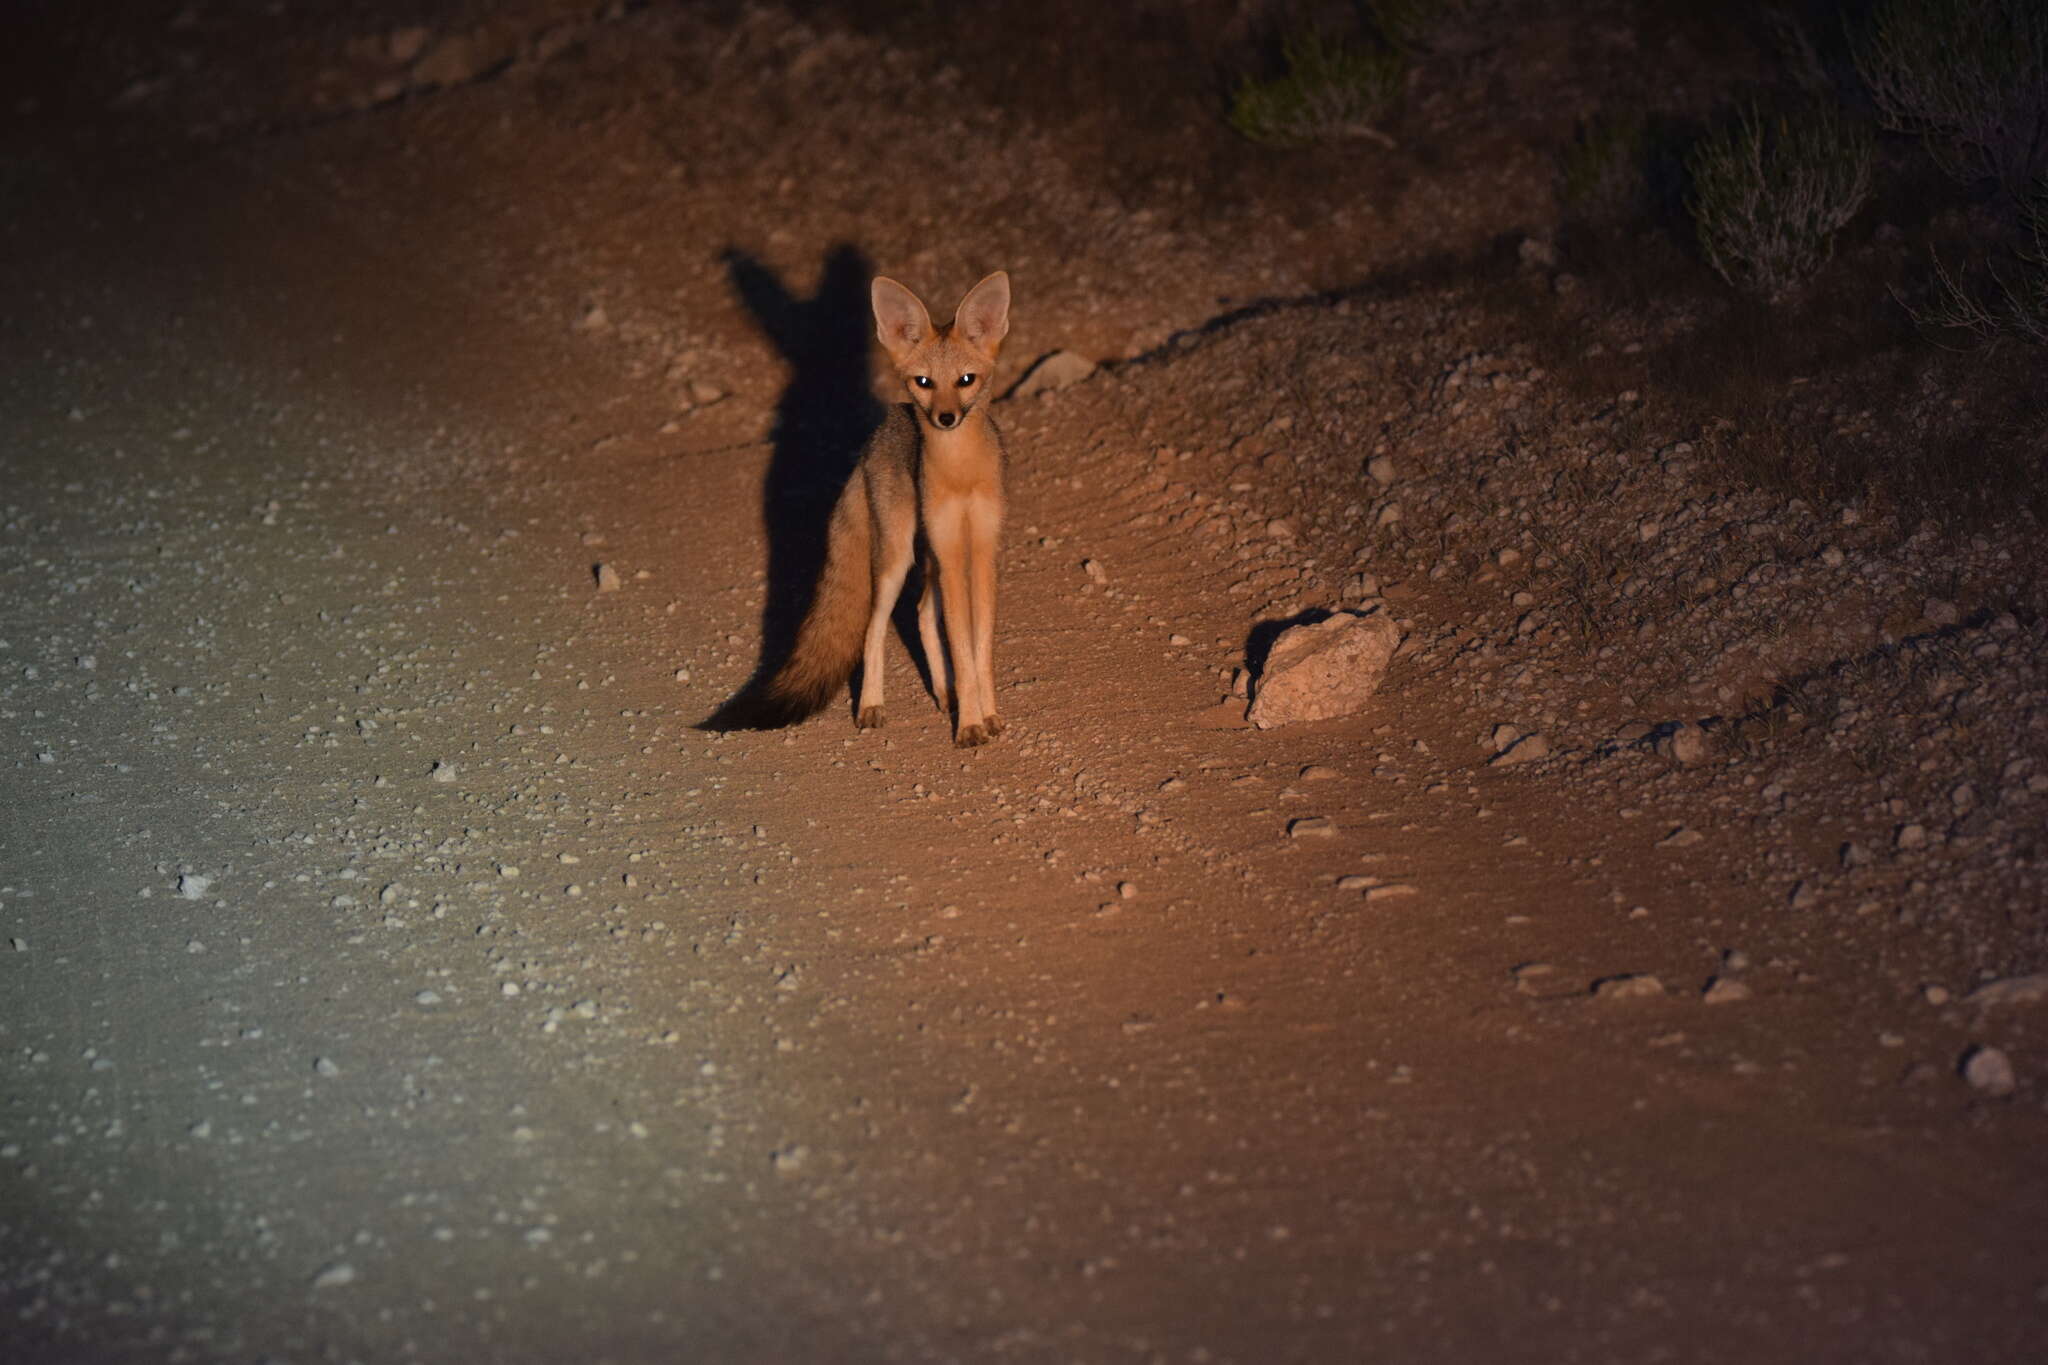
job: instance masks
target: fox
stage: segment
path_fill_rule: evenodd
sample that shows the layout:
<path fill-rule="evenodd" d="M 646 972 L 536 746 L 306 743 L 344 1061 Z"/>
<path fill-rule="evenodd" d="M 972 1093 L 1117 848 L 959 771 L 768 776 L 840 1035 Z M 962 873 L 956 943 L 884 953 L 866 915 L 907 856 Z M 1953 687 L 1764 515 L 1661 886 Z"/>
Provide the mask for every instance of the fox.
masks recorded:
<path fill-rule="evenodd" d="M 869 439 L 829 518 L 825 557 L 812 600 L 788 658 L 766 679 L 750 686 L 723 712 L 724 728 L 775 729 L 810 718 L 831 702 L 861 666 L 854 724 L 863 731 L 885 725 L 884 649 L 889 621 L 915 561 L 923 572 L 917 615 L 919 637 L 935 701 L 953 717 L 955 744 L 966 749 L 986 745 L 1005 728 L 996 706 L 992 658 L 996 602 L 996 562 L 1004 510 L 1004 445 L 989 403 L 998 354 L 1009 330 L 1010 276 L 1000 269 L 977 282 L 960 301 L 950 324 L 939 328 L 916 293 L 885 275 L 871 280 L 870 297 L 878 338 L 910 400 L 890 405 L 881 424 Z"/>

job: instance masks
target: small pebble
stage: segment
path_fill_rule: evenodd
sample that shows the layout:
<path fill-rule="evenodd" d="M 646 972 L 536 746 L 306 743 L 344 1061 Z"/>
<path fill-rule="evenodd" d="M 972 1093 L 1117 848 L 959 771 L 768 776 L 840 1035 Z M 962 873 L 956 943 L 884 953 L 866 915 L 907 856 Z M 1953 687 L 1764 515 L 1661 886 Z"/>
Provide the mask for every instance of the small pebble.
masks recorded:
<path fill-rule="evenodd" d="M 1961 1075 L 1975 1090 L 1992 1097 L 2003 1097 L 2012 1094 L 2016 1088 L 2016 1078 L 2013 1066 L 2006 1053 L 1996 1047 L 1978 1046 L 1966 1053 L 1962 1060 Z"/>

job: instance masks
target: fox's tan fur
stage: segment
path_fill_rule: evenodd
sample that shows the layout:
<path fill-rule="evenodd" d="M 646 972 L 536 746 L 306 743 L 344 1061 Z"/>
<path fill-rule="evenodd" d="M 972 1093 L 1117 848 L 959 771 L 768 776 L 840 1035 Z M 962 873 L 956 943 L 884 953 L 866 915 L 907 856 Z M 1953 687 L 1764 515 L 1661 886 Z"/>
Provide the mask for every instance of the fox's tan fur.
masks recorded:
<path fill-rule="evenodd" d="M 915 558 L 922 558 L 923 586 L 918 608 L 919 635 L 937 701 L 953 713 L 957 745 L 983 745 L 1004 728 L 995 707 L 992 662 L 996 556 L 1003 510 L 1003 452 L 999 432 L 986 406 L 997 356 L 1008 327 L 1009 281 L 1000 270 L 982 280 L 963 298 L 951 325 L 936 328 L 916 295 L 886 276 L 874 279 L 870 295 L 879 335 L 912 401 L 894 406 L 869 441 L 830 518 L 825 566 L 790 657 L 758 688 L 737 725 L 767 729 L 803 719 L 824 708 L 862 665 L 855 724 L 866 729 L 884 722 L 883 657 L 889 619 Z"/>

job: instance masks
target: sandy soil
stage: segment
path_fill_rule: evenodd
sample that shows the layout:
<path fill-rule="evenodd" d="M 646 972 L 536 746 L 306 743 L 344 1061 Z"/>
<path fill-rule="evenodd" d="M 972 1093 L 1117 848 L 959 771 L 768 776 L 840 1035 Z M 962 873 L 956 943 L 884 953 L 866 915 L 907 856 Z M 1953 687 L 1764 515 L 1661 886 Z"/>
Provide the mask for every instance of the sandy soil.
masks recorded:
<path fill-rule="evenodd" d="M 1657 310 L 1592 312 L 1541 250 L 1551 165 L 1531 128 L 1570 127 L 1584 67 L 1628 45 L 1613 25 L 1528 27 L 1528 52 L 1447 49 L 1414 92 L 1401 146 L 1284 165 L 1163 117 L 1119 152 L 1112 114 L 1051 122 L 891 35 L 779 8 L 514 6 L 120 8 L 104 33 L 41 10 L 0 176 L 0 738 L 0 1334 L 8 1360 L 2023 1361 L 2048 1347 L 2043 881 L 2048 705 L 2031 521 L 1954 536 L 1869 504 L 1810 506 L 1725 479 L 1655 391 L 1587 395 L 1556 375 L 1572 356 L 1686 344 Z M 694 728 L 756 668 L 766 606 L 869 394 L 865 278 L 883 269 L 942 301 L 1000 265 L 1017 287 L 1008 377 L 1059 347 L 1105 362 L 1085 383 L 1000 406 L 1014 461 L 997 664 L 1009 733 L 959 752 L 899 646 L 889 729 L 857 734 L 844 707 L 786 733 L 713 735 Z M 1282 620 L 1360 603 L 1397 615 L 1408 640 L 1370 709 L 1346 720 L 1254 731 L 1232 684 Z M 1509 135 L 1481 117 L 1517 81 L 1556 97 Z M 1547 758 L 1495 762 L 1501 724 L 1546 737 Z"/>

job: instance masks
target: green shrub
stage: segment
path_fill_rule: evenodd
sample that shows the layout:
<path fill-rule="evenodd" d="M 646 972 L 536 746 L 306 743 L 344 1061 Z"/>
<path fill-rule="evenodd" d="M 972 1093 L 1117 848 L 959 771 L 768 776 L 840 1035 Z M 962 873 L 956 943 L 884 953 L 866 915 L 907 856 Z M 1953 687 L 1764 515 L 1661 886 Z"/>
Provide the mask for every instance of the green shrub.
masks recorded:
<path fill-rule="evenodd" d="M 1392 140 L 1375 125 L 1400 94 L 1407 62 L 1397 50 L 1382 47 L 1356 48 L 1333 42 L 1312 31 L 1293 35 L 1282 43 L 1286 73 L 1269 81 L 1243 80 L 1234 93 L 1228 118 L 1233 129 L 1254 142 L 1283 146 L 1296 146 L 1362 136 L 1391 146 Z"/>
<path fill-rule="evenodd" d="M 1885 127 L 1926 137 L 1931 151 L 1950 173 L 1966 183 L 1988 176 L 2017 197 L 2048 172 L 2048 4 L 2040 0 L 1882 0 L 1854 44 L 1856 64 Z"/>
<path fill-rule="evenodd" d="M 1810 278 L 1831 257 L 1835 235 L 1857 212 L 1870 194 L 1874 143 L 1868 130 L 1831 110 L 1818 109 L 1803 115 L 1768 117 L 1754 108 L 1744 110 L 1734 125 L 1700 140 L 1686 160 L 1691 186 L 1688 204 L 1707 261 L 1733 286 L 1776 300 Z"/>

